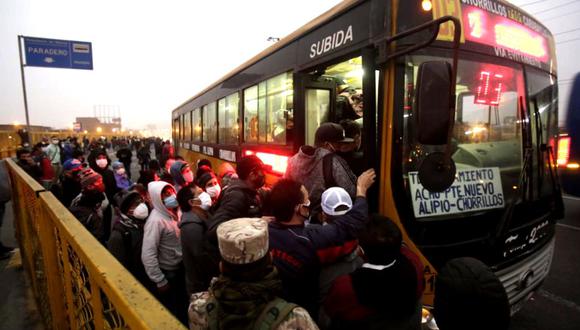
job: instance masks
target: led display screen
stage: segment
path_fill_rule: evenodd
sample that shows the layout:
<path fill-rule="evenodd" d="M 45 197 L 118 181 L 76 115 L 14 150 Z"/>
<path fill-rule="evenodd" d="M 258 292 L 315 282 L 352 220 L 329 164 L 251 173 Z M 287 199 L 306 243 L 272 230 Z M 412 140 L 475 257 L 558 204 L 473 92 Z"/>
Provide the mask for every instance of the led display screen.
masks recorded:
<path fill-rule="evenodd" d="M 464 6 L 462 9 L 464 32 L 465 39 L 470 41 L 484 44 L 498 48 L 496 51 L 501 51 L 506 50 L 529 57 L 544 63 L 549 61 L 548 41 L 547 38 L 527 27 L 507 18 L 493 14 L 476 7 L 468 6 Z"/>

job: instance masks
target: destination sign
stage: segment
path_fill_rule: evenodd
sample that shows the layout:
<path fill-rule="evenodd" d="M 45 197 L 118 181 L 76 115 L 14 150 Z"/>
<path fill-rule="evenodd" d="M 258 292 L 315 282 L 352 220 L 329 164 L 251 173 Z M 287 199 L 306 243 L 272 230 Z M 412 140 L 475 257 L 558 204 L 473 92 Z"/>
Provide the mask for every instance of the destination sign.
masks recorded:
<path fill-rule="evenodd" d="M 486 0 L 434 0 L 433 17 L 437 18 L 447 15 L 451 15 L 459 18 L 462 24 L 462 42 L 470 42 L 465 45 L 481 51 L 486 51 L 492 55 L 534 66 L 547 70 L 555 71 L 554 46 L 553 39 L 549 31 L 536 20 L 517 8 L 504 1 Z M 447 23 L 439 32 L 438 40 L 452 41 L 453 29 Z"/>
<path fill-rule="evenodd" d="M 419 180 L 418 172 L 408 172 L 414 214 L 416 218 L 454 214 L 491 209 L 500 208 L 504 207 L 505 199 L 502 188 L 500 172 L 498 167 L 484 168 L 457 170 L 455 181 L 448 189 L 442 192 L 430 192 L 422 186 Z"/>

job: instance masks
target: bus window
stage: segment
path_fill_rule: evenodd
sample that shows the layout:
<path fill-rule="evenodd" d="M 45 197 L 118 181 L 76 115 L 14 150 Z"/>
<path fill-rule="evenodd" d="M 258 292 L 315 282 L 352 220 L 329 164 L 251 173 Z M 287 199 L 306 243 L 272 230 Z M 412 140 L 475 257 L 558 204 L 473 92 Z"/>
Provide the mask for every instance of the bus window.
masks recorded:
<path fill-rule="evenodd" d="M 244 141 L 252 143 L 285 144 L 290 136 L 293 129 L 293 90 L 292 77 L 291 73 L 284 73 L 253 86 L 244 90 Z"/>
<path fill-rule="evenodd" d="M 257 143 L 258 141 L 258 86 L 253 86 L 243 91 L 244 92 L 244 142 Z"/>
<path fill-rule="evenodd" d="M 306 89 L 306 145 L 314 145 L 315 135 L 316 129 L 323 123 L 329 121 L 330 92 L 329 90 L 319 89 Z"/>
<path fill-rule="evenodd" d="M 183 116 L 183 128 L 182 137 L 183 141 L 191 141 L 191 117 L 192 113 L 190 112 L 186 112 Z"/>
<path fill-rule="evenodd" d="M 239 134 L 238 113 L 239 97 L 238 93 L 234 93 L 218 101 L 219 131 L 219 144 L 237 144 Z"/>
<path fill-rule="evenodd" d="M 202 125 L 201 118 L 201 110 L 202 109 L 198 108 L 192 112 L 192 142 L 196 142 L 197 143 L 201 142 Z"/>
<path fill-rule="evenodd" d="M 547 152 L 540 152 L 545 149 L 540 146 L 542 144 L 556 148 L 555 142 L 558 137 L 558 105 L 556 101 L 558 92 L 555 79 L 549 74 L 530 68 L 527 71 L 529 103 L 531 122 L 533 129 L 532 140 L 534 149 L 537 151 L 533 153 L 534 163 L 540 162 L 539 168 L 543 170 L 533 172 L 534 177 L 533 182 L 537 183 L 537 189 L 540 196 L 551 196 L 553 192 L 553 186 L 551 170 L 550 162 L 555 162 L 555 159 L 550 159 Z M 537 158 L 540 154 L 540 159 Z M 556 154 L 554 149 L 554 156 Z"/>
<path fill-rule="evenodd" d="M 216 137 L 217 129 L 216 107 L 216 103 L 212 102 L 207 105 L 202 107 L 202 116 L 203 120 L 202 131 L 202 136 L 203 142 L 210 143 L 216 143 L 217 141 Z"/>

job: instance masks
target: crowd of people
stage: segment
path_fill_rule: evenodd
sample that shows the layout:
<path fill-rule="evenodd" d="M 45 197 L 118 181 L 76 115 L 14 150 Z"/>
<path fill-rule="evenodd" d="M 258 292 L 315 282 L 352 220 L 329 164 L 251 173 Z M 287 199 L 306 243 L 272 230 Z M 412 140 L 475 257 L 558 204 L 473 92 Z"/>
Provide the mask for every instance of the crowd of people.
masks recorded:
<path fill-rule="evenodd" d="M 373 329 L 377 328 L 420 329 L 423 282 L 423 267 L 417 256 L 403 244 L 400 229 L 389 218 L 369 213 L 366 195 L 375 180 L 374 169 L 352 171 L 344 153 L 358 149 L 361 139 L 345 137 L 345 128 L 339 124 L 325 123 L 316 130 L 314 146 L 305 146 L 289 160 L 286 174 L 271 187 L 265 187 L 267 167 L 258 157 L 251 155 L 240 158 L 235 169 L 225 162 L 215 170 L 206 158 L 192 165 L 176 154 L 170 142 L 153 139 L 139 142 L 129 139 L 77 143 L 75 139 L 60 141 L 54 136 L 49 145 L 40 144 L 29 150 L 25 148 L 18 151 L 18 164 L 33 177 L 50 189 L 71 212 L 166 308 L 191 329 Z M 134 181 L 130 170 L 134 151 L 141 166 L 138 180 Z M 116 162 L 109 158 L 116 149 Z M 155 146 L 155 158 L 149 151 Z"/>

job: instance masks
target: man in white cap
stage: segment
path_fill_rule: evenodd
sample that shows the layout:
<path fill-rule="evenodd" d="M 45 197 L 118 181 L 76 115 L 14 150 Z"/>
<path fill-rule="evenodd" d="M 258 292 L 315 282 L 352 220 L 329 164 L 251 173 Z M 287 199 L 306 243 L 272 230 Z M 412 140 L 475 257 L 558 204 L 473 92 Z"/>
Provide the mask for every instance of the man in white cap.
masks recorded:
<path fill-rule="evenodd" d="M 361 174 L 357 181 L 357 197 L 351 209 L 343 203 L 328 203 L 336 214 L 342 213 L 333 219 L 332 223 L 325 226 L 315 224 L 305 225 L 305 221 L 309 217 L 311 202 L 306 188 L 298 182 L 288 179 L 279 180 L 273 187 L 269 197 L 269 203 L 275 220 L 269 223 L 270 247 L 275 265 L 279 271 L 284 285 L 284 298 L 302 306 L 312 315 L 318 315 L 319 303 L 319 282 L 320 270 L 328 250 L 341 245 L 350 240 L 363 228 L 368 220 L 368 206 L 365 194 L 376 178 L 375 172 L 371 169 Z"/>
<path fill-rule="evenodd" d="M 282 284 L 276 269 L 273 265 L 269 250 L 268 222 L 259 218 L 241 218 L 222 223 L 217 230 L 218 245 L 221 257 L 220 268 L 221 275 L 212 282 L 209 291 L 193 294 L 189 308 L 189 323 L 190 329 L 309 329 L 318 329 L 308 312 L 295 304 L 290 303 L 278 297 L 282 290 Z"/>

